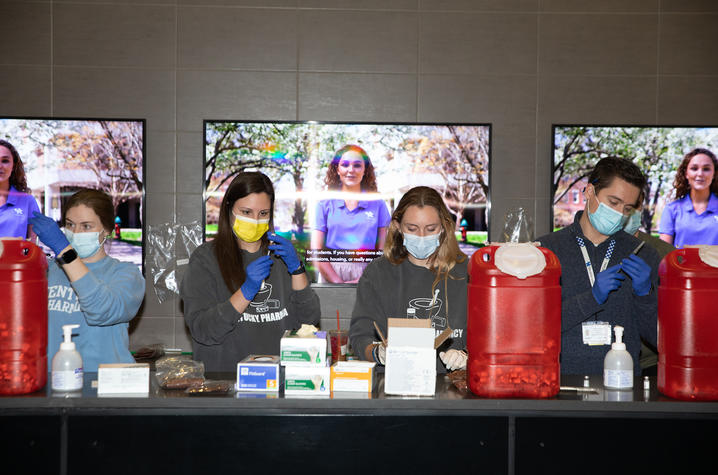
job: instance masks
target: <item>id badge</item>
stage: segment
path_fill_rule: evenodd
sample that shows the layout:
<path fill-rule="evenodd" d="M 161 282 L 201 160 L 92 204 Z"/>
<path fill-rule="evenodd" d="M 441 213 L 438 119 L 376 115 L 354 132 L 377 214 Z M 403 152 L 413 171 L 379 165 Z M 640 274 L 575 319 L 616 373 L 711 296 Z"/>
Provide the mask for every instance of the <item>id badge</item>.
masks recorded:
<path fill-rule="evenodd" d="M 583 343 L 590 346 L 601 345 L 611 345 L 611 326 L 608 322 L 594 321 L 589 321 L 582 324 Z"/>

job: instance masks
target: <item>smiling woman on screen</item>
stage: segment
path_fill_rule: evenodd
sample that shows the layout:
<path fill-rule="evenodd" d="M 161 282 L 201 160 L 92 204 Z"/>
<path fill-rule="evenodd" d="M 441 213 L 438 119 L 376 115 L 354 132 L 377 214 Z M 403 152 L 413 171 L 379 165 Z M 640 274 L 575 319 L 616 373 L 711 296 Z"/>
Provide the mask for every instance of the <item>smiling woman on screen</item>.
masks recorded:
<path fill-rule="evenodd" d="M 320 201 L 317 206 L 311 241 L 311 249 L 356 250 L 374 250 L 383 248 L 390 217 L 386 204 L 376 196 L 372 198 L 368 194 L 377 192 L 376 178 L 373 165 L 366 151 L 357 145 L 347 145 L 336 151 L 329 165 L 325 179 L 328 191 L 341 192 L 341 196 Z M 356 283 L 368 264 L 360 262 L 317 262 L 317 267 L 324 282 L 337 283 Z"/>
<path fill-rule="evenodd" d="M 29 238 L 32 234 L 28 227 L 28 220 L 32 217 L 33 213 L 40 210 L 34 197 L 29 194 L 23 163 L 15 147 L 6 140 L 0 140 L 0 237 L 14 237 Z"/>
<path fill-rule="evenodd" d="M 678 248 L 694 244 L 707 244 L 714 245 L 718 244 L 718 175 L 716 171 L 718 167 L 718 161 L 715 155 L 710 150 L 703 148 L 697 148 L 686 154 L 677 171 L 674 183 L 675 200 L 667 205 L 662 214 L 659 228 L 660 238 Z"/>

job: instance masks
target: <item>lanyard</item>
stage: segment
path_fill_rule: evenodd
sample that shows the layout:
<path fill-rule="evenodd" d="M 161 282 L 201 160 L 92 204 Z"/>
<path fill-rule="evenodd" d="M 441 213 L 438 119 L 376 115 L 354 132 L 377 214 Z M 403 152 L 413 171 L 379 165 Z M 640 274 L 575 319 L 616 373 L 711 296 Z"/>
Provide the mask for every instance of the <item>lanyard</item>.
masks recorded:
<path fill-rule="evenodd" d="M 595 274 L 593 270 L 591 262 L 587 252 L 586 247 L 584 240 L 580 236 L 576 236 L 577 241 L 582 253 L 591 286 L 593 287 L 595 280 Z M 606 270 L 615 246 L 615 240 L 611 239 L 609 243 L 608 248 L 605 255 L 600 268 L 599 272 Z"/>

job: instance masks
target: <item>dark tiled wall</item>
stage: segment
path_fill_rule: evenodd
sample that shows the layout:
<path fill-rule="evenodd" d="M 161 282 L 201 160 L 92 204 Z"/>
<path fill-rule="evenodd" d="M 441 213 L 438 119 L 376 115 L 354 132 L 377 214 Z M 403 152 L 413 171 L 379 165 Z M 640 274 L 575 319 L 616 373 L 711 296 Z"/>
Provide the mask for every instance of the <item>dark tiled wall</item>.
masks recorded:
<path fill-rule="evenodd" d="M 549 230 L 551 129 L 552 123 L 691 124 L 718 124 L 718 57 L 713 26 L 718 24 L 718 2 L 709 0 L 301 0 L 100 0 L 0 1 L 0 25 L 4 38 L 0 65 L 0 115 L 83 117 L 112 117 L 147 118 L 147 223 L 200 220 L 202 192 L 202 119 L 230 119 L 492 122 L 492 239 L 498 238 L 503 214 L 509 207 L 524 206 L 534 217 L 537 236 Z M 149 284 L 146 300 L 131 337 L 133 347 L 158 340 L 173 346 L 190 348 L 178 298 L 159 305 Z M 354 290 L 319 288 L 326 328 L 333 328 L 337 308 L 348 318 L 353 304 Z"/>

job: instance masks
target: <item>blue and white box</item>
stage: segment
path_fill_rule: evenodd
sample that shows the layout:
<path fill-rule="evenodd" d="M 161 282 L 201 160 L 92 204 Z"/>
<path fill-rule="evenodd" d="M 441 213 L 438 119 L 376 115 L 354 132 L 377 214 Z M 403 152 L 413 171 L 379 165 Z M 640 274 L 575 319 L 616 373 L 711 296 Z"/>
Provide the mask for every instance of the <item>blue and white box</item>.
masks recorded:
<path fill-rule="evenodd" d="M 237 391 L 279 391 L 280 383 L 280 372 L 279 357 L 272 355 L 250 355 L 237 364 L 237 378 L 236 387 Z"/>

